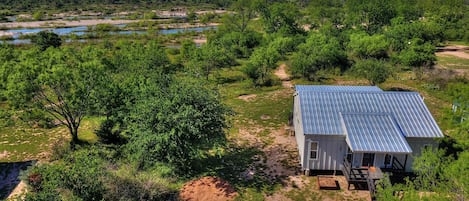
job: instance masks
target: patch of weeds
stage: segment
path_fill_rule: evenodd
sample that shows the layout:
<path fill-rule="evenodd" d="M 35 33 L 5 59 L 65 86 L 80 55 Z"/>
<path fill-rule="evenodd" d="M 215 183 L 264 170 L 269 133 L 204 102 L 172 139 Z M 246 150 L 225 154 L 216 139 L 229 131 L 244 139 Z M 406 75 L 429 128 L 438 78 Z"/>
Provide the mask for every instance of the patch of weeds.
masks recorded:
<path fill-rule="evenodd" d="M 256 189 L 252 188 L 248 188 L 241 192 L 239 192 L 239 197 L 238 195 L 235 199 L 235 201 L 264 201 L 264 194 L 260 191 Z"/>
<path fill-rule="evenodd" d="M 322 194 L 319 192 L 312 189 L 317 189 L 316 182 L 317 184 L 317 178 L 315 177 L 303 177 L 304 180 L 308 180 L 305 182 L 305 186 L 302 188 L 295 188 L 285 193 L 284 195 L 289 198 L 296 201 L 298 200 L 301 201 L 309 201 L 322 200 L 323 198 Z"/>
<path fill-rule="evenodd" d="M 310 201 L 323 200 L 320 198 L 322 198 L 320 194 L 317 192 L 309 190 L 301 190 L 295 189 L 285 193 L 285 196 L 293 200 L 298 201 Z"/>

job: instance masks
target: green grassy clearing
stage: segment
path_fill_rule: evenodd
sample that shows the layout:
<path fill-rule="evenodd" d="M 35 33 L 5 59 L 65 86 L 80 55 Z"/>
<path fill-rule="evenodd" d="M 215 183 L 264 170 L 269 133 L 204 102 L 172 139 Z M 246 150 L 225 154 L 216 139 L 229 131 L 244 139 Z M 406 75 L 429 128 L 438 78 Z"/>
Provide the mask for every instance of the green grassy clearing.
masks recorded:
<path fill-rule="evenodd" d="M 37 159 L 47 159 L 52 147 L 64 140 L 68 140 L 70 137 L 66 126 L 59 126 L 51 129 L 37 128 L 32 128 L 26 125 L 18 125 L 9 127 L 0 128 L 0 154 L 3 154 L 7 156 L 0 157 L 0 162 L 16 162 Z M 80 128 L 79 139 L 86 142 L 93 143 L 97 142 L 98 138 L 94 133 L 94 131 L 99 125 L 101 118 L 94 117 L 84 119 Z"/>
<path fill-rule="evenodd" d="M 454 56 L 448 55 L 439 55 L 437 58 L 437 64 L 448 69 L 465 69 L 469 70 L 469 59 L 465 59 Z"/>
<path fill-rule="evenodd" d="M 46 157 L 46 153 L 50 151 L 51 147 L 56 143 L 62 139 L 68 137 L 68 132 L 65 126 L 61 126 L 53 129 L 31 128 L 20 126 L 15 127 L 9 127 L 0 129 L 0 148 L 7 156 L 0 158 L 0 162 L 14 162 L 30 160 L 35 159 L 40 159 Z"/>

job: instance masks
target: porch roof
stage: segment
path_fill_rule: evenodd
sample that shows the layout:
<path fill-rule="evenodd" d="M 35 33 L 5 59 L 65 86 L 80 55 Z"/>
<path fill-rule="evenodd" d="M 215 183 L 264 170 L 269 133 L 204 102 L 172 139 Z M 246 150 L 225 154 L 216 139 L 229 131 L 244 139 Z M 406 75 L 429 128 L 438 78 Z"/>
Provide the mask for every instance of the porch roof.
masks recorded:
<path fill-rule="evenodd" d="M 412 150 L 406 140 L 400 128 L 391 114 L 381 113 L 341 113 L 342 126 L 346 134 L 346 141 L 352 152 L 390 153 L 412 153 Z"/>

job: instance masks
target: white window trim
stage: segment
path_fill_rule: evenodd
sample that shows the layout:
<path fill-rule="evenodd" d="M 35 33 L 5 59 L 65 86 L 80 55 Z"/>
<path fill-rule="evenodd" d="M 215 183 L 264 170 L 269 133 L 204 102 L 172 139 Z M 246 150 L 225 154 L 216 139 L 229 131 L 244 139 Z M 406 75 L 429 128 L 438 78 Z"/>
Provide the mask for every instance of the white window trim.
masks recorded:
<path fill-rule="evenodd" d="M 312 161 L 317 160 L 318 160 L 319 156 L 319 141 L 316 141 L 308 140 L 308 160 Z M 317 145 L 316 154 L 316 158 L 311 158 L 311 145 L 312 143 L 316 143 Z"/>

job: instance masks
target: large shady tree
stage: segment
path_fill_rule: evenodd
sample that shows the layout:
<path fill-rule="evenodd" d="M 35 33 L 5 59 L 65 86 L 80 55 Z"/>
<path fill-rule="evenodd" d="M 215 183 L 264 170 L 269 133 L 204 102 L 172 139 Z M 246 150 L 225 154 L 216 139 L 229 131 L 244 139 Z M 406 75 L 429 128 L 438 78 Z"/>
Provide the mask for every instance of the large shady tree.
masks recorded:
<path fill-rule="evenodd" d="M 12 72 L 8 77 L 7 90 L 8 98 L 12 106 L 27 109 L 33 107 L 38 107 L 52 116 L 58 121 L 67 126 L 72 138 L 71 143 L 71 148 L 74 149 L 76 143 L 79 142 L 78 135 L 79 126 L 84 116 L 94 108 L 96 102 L 95 95 L 96 90 L 103 76 L 103 66 L 100 61 L 100 51 L 89 47 L 81 50 L 48 48 L 44 53 L 35 49 L 23 52 L 14 67 Z"/>

